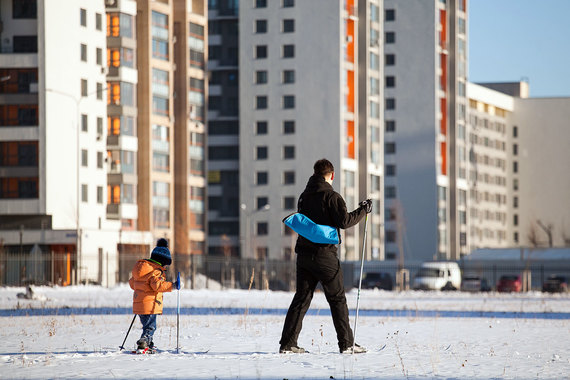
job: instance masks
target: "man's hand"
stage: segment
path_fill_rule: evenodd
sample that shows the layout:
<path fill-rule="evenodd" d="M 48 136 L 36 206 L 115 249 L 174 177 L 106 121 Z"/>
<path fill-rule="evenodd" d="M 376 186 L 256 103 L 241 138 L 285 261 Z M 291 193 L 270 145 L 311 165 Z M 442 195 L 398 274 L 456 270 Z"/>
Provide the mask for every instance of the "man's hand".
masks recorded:
<path fill-rule="evenodd" d="M 360 208 L 364 209 L 366 212 L 367 213 L 371 213 L 372 211 L 372 203 L 371 199 L 368 199 L 359 203 Z"/>

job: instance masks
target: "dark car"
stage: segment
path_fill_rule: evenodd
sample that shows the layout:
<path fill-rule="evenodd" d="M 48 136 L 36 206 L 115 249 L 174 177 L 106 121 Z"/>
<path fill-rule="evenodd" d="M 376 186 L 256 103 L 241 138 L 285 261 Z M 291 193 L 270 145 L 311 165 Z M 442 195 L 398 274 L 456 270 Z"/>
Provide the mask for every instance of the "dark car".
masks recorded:
<path fill-rule="evenodd" d="M 497 284 L 497 292 L 520 292 L 522 288 L 522 283 L 520 275 L 504 275 L 500 277 L 500 278 Z"/>
<path fill-rule="evenodd" d="M 393 284 L 391 275 L 389 273 L 381 272 L 368 272 L 364 274 L 362 281 L 362 288 L 365 289 L 376 289 L 374 288 L 385 290 L 393 290 Z M 358 287 L 358 281 L 355 285 L 355 287 Z"/>
<path fill-rule="evenodd" d="M 568 292 L 568 285 L 566 277 L 558 275 L 550 275 L 544 283 L 542 289 L 543 292 L 552 292 L 550 293 L 559 292 Z"/>
<path fill-rule="evenodd" d="M 469 292 L 487 292 L 491 290 L 490 286 L 489 286 L 486 278 L 483 278 L 476 275 L 468 275 L 463 278 L 462 285 L 462 290 Z"/>

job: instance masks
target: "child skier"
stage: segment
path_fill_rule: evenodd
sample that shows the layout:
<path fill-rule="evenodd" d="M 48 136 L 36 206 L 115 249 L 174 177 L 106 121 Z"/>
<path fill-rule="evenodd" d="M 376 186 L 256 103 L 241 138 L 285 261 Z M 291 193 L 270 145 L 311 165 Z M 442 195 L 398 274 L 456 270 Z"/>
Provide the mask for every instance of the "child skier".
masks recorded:
<path fill-rule="evenodd" d="M 162 238 L 157 241 L 157 245 L 153 250 L 149 259 L 139 260 L 135 265 L 132 271 L 132 276 L 129 280 L 130 287 L 134 290 L 133 299 L 133 313 L 139 315 L 143 330 L 140 338 L 137 342 L 137 353 L 154 353 L 155 349 L 153 341 L 153 335 L 156 329 L 156 320 L 158 314 L 162 314 L 163 306 L 163 292 L 170 292 L 174 289 L 179 289 L 181 285 L 177 282 L 170 282 L 166 281 L 165 276 L 166 266 L 170 265 L 172 261 L 171 256 L 166 239 Z"/>

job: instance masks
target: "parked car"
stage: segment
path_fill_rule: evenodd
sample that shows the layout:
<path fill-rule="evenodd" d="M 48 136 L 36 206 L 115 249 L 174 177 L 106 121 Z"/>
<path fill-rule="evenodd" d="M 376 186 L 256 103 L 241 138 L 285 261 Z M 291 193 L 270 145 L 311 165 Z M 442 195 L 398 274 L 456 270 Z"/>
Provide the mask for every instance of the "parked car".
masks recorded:
<path fill-rule="evenodd" d="M 520 275 L 504 275 L 500 277 L 500 278 L 497 284 L 497 292 L 520 292 L 522 288 L 522 283 Z"/>
<path fill-rule="evenodd" d="M 568 285 L 567 278 L 563 276 L 557 275 L 550 275 L 544 283 L 542 289 L 543 292 L 568 292 Z"/>
<path fill-rule="evenodd" d="M 417 275 L 415 276 L 413 288 L 423 290 L 456 290 L 461 288 L 461 272 L 457 263 L 453 262 L 428 262 L 423 263 Z"/>
<path fill-rule="evenodd" d="M 362 281 L 362 289 L 372 289 L 393 290 L 393 285 L 392 276 L 388 273 L 382 272 L 368 272 L 364 274 Z M 355 287 L 358 287 L 358 282 L 356 282 Z"/>
<path fill-rule="evenodd" d="M 491 290 L 491 288 L 488 283 L 486 278 L 481 277 L 476 275 L 468 275 L 463 278 L 461 286 L 461 290 L 468 292 L 487 292 Z"/>

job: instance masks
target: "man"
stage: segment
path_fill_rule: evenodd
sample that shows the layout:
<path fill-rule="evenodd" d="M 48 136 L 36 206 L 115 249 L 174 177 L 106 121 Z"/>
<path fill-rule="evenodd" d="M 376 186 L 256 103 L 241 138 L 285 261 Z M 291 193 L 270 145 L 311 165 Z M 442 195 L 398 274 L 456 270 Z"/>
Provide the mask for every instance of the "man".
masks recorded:
<path fill-rule="evenodd" d="M 316 285 L 321 282 L 326 298 L 329 304 L 338 341 L 339 348 L 341 353 L 353 353 L 354 338 L 349 323 L 347 303 L 343 283 L 343 274 L 337 254 L 337 247 L 333 244 L 322 244 L 314 243 L 299 234 L 295 248 L 297 259 L 296 292 L 288 311 L 284 324 L 280 345 L 280 353 L 302 353 L 306 350 L 297 346 L 297 339 L 302 327 L 302 320 L 310 305 Z M 364 218 L 365 214 L 371 212 L 371 200 L 360 202 L 360 207 L 348 214 L 345 202 L 341 196 L 333 190 L 332 183 L 334 176 L 334 167 L 331 162 L 326 159 L 320 159 L 314 165 L 314 174 L 310 177 L 305 189 L 298 200 L 298 212 L 308 217 L 315 223 L 345 229 L 355 225 Z M 354 344 L 354 353 L 361 353 L 367 350 Z"/>

